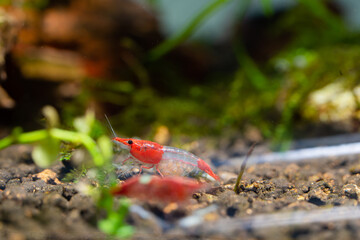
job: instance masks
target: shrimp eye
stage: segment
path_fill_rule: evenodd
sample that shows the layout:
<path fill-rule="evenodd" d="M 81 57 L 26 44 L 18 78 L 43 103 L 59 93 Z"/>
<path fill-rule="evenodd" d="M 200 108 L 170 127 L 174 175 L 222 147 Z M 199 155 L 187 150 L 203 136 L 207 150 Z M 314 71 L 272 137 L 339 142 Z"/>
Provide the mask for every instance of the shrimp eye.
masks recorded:
<path fill-rule="evenodd" d="M 128 144 L 131 144 L 129 145 L 133 144 L 133 141 L 132 140 L 128 140 Z"/>

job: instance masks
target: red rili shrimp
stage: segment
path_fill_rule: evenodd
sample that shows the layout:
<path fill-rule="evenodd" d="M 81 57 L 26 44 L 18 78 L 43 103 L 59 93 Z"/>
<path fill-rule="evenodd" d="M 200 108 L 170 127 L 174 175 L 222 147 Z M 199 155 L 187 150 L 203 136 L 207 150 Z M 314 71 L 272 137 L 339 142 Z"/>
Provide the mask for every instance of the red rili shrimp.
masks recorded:
<path fill-rule="evenodd" d="M 220 179 L 211 169 L 209 165 L 203 160 L 191 153 L 178 148 L 160 145 L 158 143 L 145 140 L 141 140 L 130 138 L 124 138 L 114 137 L 113 141 L 118 144 L 121 148 L 129 150 L 130 154 L 123 162 L 123 164 L 130 159 L 133 159 L 140 164 L 140 171 L 141 173 L 143 168 L 149 169 L 155 167 L 158 173 L 162 176 L 183 176 L 202 177 L 211 180 L 215 180 L 219 181 Z M 115 135 L 115 133 L 112 128 L 111 129 Z"/>
<path fill-rule="evenodd" d="M 214 173 L 206 162 L 193 154 L 184 150 L 174 147 L 164 146 L 154 142 L 129 138 L 122 138 L 116 137 L 112 139 L 124 148 L 130 151 L 130 156 L 122 162 L 125 163 L 128 159 L 133 159 L 141 164 L 140 169 L 140 173 L 144 167 L 148 169 L 155 167 L 157 171 L 161 176 L 168 175 L 191 175 L 195 176 L 206 177 L 203 173 L 205 173 L 215 180 L 220 180 L 218 176 Z"/>
<path fill-rule="evenodd" d="M 161 202 L 165 203 L 176 202 L 180 203 L 185 202 L 190 199 L 192 194 L 197 191 L 206 187 L 203 183 L 199 183 L 197 180 L 177 176 L 167 177 L 162 178 L 157 176 L 142 175 L 140 176 L 132 177 L 121 184 L 111 189 L 111 193 L 115 196 L 125 196 L 140 199 L 138 200 Z"/>

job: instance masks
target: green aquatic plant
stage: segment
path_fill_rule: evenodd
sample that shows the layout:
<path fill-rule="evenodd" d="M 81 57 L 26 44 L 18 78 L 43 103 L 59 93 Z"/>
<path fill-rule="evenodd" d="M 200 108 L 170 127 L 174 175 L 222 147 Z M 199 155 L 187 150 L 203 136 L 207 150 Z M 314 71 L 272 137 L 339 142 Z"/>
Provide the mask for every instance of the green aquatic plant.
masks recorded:
<path fill-rule="evenodd" d="M 43 113 L 46 119 L 47 127 L 46 129 L 23 133 L 20 128 L 15 128 L 12 134 L 0 140 L 0 150 L 14 144 L 34 144 L 34 148 L 32 155 L 34 162 L 39 166 L 45 168 L 50 166 L 55 162 L 59 160 L 68 161 L 71 157 L 72 152 L 71 147 L 77 148 L 84 147 L 90 155 L 92 160 L 91 169 L 82 167 L 80 170 L 75 170 L 70 174 L 68 179 L 81 178 L 89 173 L 94 173 L 92 177 L 97 183 L 97 187 L 86 186 L 87 190 L 82 190 L 97 199 L 98 208 L 105 210 L 107 214 L 106 218 L 99 221 L 98 224 L 99 229 L 110 236 L 123 237 L 130 237 L 134 231 L 132 227 L 127 225 L 124 221 L 128 211 L 129 202 L 123 198 L 119 201 L 113 198 L 109 192 L 109 187 L 116 185 L 116 179 L 111 162 L 113 155 L 113 146 L 109 137 L 104 134 L 96 120 L 93 112 L 89 111 L 82 117 L 76 118 L 73 122 L 74 130 L 67 130 L 59 128 L 59 117 L 56 111 L 53 107 L 48 106 L 43 109 Z M 70 148 L 65 147 L 63 153 L 60 152 L 61 144 L 65 144 L 65 146 L 70 146 Z"/>
<path fill-rule="evenodd" d="M 204 9 L 197 14 L 183 30 L 178 33 L 173 37 L 166 40 L 157 46 L 149 52 L 148 58 L 151 60 L 156 60 L 160 58 L 166 54 L 181 43 L 190 37 L 202 22 L 204 21 L 209 17 L 217 10 L 231 0 L 214 0 L 207 5 Z"/>
<path fill-rule="evenodd" d="M 121 198 L 115 205 L 114 197 L 107 191 L 102 191 L 100 201 L 98 201 L 98 207 L 106 210 L 107 214 L 107 218 L 103 219 L 98 222 L 98 228 L 108 235 L 117 237 L 122 238 L 127 238 L 132 236 L 134 232 L 134 227 L 127 225 L 124 221 L 127 215 L 129 210 L 130 204 L 129 200 L 125 198 Z"/>
<path fill-rule="evenodd" d="M 241 165 L 239 173 L 234 187 L 234 192 L 237 194 L 241 193 L 240 192 L 240 182 L 244 173 L 248 160 L 254 149 L 256 145 L 256 143 L 253 143 L 248 152 L 246 156 Z"/>

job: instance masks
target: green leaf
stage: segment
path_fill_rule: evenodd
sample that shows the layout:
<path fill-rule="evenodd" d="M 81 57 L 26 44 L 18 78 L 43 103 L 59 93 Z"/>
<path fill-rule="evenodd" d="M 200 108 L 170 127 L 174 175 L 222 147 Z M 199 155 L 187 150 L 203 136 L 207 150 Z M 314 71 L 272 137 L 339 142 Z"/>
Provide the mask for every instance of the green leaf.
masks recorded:
<path fill-rule="evenodd" d="M 107 212 L 107 218 L 99 221 L 98 224 L 98 228 L 105 233 L 114 236 L 121 238 L 126 238 L 131 236 L 134 232 L 134 228 L 126 224 L 125 219 L 127 215 L 130 204 L 129 200 L 125 198 L 120 199 L 118 208 L 116 209 L 113 208 L 114 204 L 114 197 L 109 193 L 107 189 L 103 189 L 103 194 L 98 203 L 98 206 L 105 209 Z"/>
<path fill-rule="evenodd" d="M 95 121 L 95 114 L 94 112 L 89 110 L 89 111 L 86 112 L 85 116 L 76 118 L 73 123 L 73 124 L 77 131 L 89 135 L 92 129 L 93 125 Z"/>
<path fill-rule="evenodd" d="M 32 153 L 32 157 L 35 163 L 39 166 L 43 168 L 49 167 L 52 163 L 56 161 L 58 157 L 60 148 L 60 141 L 56 139 L 49 137 L 39 142 L 35 147 Z"/>
<path fill-rule="evenodd" d="M 108 137 L 104 135 L 100 137 L 99 138 L 97 142 L 101 152 L 105 160 L 106 161 L 110 161 L 112 159 L 113 151 L 113 145 L 109 137 Z"/>
<path fill-rule="evenodd" d="M 273 9 L 271 0 L 261 0 L 262 7 L 265 15 L 269 17 L 269 16 L 273 15 Z"/>
<path fill-rule="evenodd" d="M 60 121 L 59 118 L 59 116 L 56 109 L 53 107 L 49 105 L 43 107 L 42 111 L 47 121 L 47 125 L 49 128 L 53 128 L 58 126 Z"/>
<path fill-rule="evenodd" d="M 122 238 L 126 238 L 131 237 L 134 233 L 134 228 L 132 226 L 128 225 L 125 225 L 117 229 L 116 233 L 115 234 L 117 237 Z"/>
<path fill-rule="evenodd" d="M 109 218 L 101 220 L 98 222 L 98 226 L 100 230 L 107 234 L 113 234 L 113 229 L 114 223 L 113 225 L 113 220 Z"/>

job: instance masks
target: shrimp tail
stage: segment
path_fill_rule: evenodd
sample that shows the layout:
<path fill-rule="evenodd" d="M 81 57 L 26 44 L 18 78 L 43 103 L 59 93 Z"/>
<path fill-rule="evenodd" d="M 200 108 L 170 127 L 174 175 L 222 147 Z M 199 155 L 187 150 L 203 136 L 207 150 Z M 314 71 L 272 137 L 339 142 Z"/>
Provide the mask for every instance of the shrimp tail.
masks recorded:
<path fill-rule="evenodd" d="M 212 177 L 216 180 L 219 181 L 220 179 L 211 169 L 209 165 L 203 160 L 202 159 L 198 159 L 197 163 L 199 168 L 203 171 L 210 175 Z"/>

